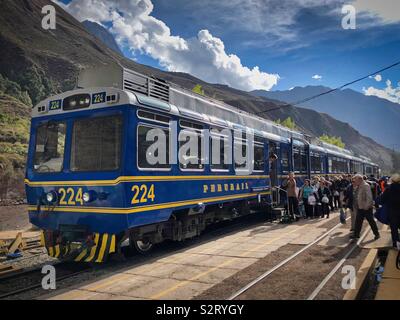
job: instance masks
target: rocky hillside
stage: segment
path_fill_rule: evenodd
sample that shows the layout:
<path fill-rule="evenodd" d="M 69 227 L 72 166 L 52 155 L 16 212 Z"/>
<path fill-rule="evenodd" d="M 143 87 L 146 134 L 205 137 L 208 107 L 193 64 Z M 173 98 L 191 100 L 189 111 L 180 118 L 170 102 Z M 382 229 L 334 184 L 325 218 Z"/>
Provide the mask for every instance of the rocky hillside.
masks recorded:
<path fill-rule="evenodd" d="M 113 36 L 109 33 L 109 31 L 99 24 L 98 23 L 87 20 L 86 20 L 82 22 L 82 23 L 89 33 L 90 33 L 96 37 L 100 40 L 111 49 L 118 53 L 122 55 L 123 54 L 116 41 Z"/>
<path fill-rule="evenodd" d="M 4 199 L 7 195 L 12 198 L 17 198 L 22 196 L 24 191 L 23 181 L 29 135 L 30 119 L 30 107 L 13 97 L 4 93 L 0 92 L 0 182 L 0 199 Z"/>
<path fill-rule="evenodd" d="M 222 85 L 207 83 L 190 75 L 182 73 L 170 73 L 140 64 L 126 58 L 109 48 L 96 37 L 89 33 L 83 25 L 70 15 L 57 6 L 57 19 L 56 30 L 42 30 L 41 25 L 42 14 L 41 10 L 44 5 L 52 3 L 48 0 L 0 0 L 0 73 L 6 82 L 15 84 L 17 95 L 10 94 L 13 90 L 0 89 L 1 92 L 8 92 L 0 101 L 0 109 L 9 121 L 8 114 L 14 112 L 9 106 L 18 104 L 19 110 L 23 110 L 32 103 L 34 104 L 50 94 L 67 90 L 73 88 L 78 71 L 82 68 L 104 64 L 120 63 L 139 72 L 156 76 L 190 89 L 198 84 L 202 85 L 206 95 L 222 100 L 249 112 L 257 112 L 270 108 L 276 107 L 276 101 L 257 96 Z M 341 136 L 348 147 L 356 151 L 370 156 L 375 161 L 389 171 L 392 165 L 389 151 L 372 140 L 361 135 L 347 124 L 338 121 L 327 115 L 310 110 L 292 107 L 265 114 L 269 119 L 283 119 L 290 116 L 295 120 L 298 127 L 306 133 L 319 136 L 324 133 Z M 7 126 L 0 127 L 6 132 L 0 132 L 0 136 L 9 137 L 11 133 L 7 133 Z M 22 113 L 17 116 L 27 122 L 29 118 L 28 113 Z M 11 150 L 9 154 L 21 155 L 18 150 Z M 20 166 L 17 162 L 13 162 L 14 169 L 18 171 Z M 23 149 L 26 142 L 22 137 L 19 141 Z M 26 130 L 24 134 L 26 137 L 28 130 L 25 124 Z"/>

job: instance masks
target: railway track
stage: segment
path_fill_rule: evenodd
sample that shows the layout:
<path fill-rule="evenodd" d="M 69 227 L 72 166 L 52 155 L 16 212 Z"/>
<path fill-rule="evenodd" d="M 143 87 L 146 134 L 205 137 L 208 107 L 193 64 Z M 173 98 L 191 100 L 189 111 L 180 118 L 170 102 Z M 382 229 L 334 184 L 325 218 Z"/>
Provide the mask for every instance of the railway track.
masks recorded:
<path fill-rule="evenodd" d="M 32 269 L 9 275 L 0 279 L 0 299 L 4 299 L 10 297 L 25 293 L 42 287 L 42 279 L 45 275 L 41 273 L 42 267 Z M 79 264 L 68 262 L 60 262 L 52 264 L 56 269 L 56 282 L 61 281 L 74 276 L 92 270 L 91 266 L 87 264 Z"/>
<path fill-rule="evenodd" d="M 0 278 L 0 299 L 4 299 L 27 293 L 30 291 L 41 288 L 41 282 L 44 275 L 41 272 L 42 264 L 40 267 L 11 273 Z M 178 244 L 172 245 L 164 244 L 154 252 L 154 256 L 159 256 L 164 254 L 163 249 L 171 253 L 181 249 L 183 244 L 187 248 L 207 241 L 211 238 L 216 238 L 224 234 L 235 231 L 239 231 L 247 226 L 256 224 L 263 220 L 261 216 L 253 215 L 247 220 L 241 218 L 229 221 L 224 221 L 209 228 L 208 232 L 202 237 L 193 239 L 182 244 Z M 56 267 L 56 282 L 64 280 L 88 271 L 94 270 L 89 264 L 79 264 L 71 262 L 53 262 L 52 265 Z M 120 265 L 119 261 L 113 261 L 103 266 L 104 270 L 111 269 Z M 127 256 L 127 263 L 138 258 L 137 256 L 131 257 Z M 31 257 L 17 259 L 20 261 Z M 139 256 L 140 259 L 145 257 Z"/>
<path fill-rule="evenodd" d="M 335 226 L 307 245 L 294 253 L 287 258 L 276 265 L 256 278 L 252 281 L 229 296 L 227 300 L 234 300 L 238 298 L 245 293 L 250 291 L 258 284 L 271 275 L 277 272 L 278 270 L 287 265 L 303 253 L 316 245 L 325 238 L 329 236 L 330 234 L 341 226 L 340 223 Z M 306 299 L 309 300 L 314 300 L 321 291 L 325 286 L 330 279 L 334 276 L 339 269 L 346 261 L 360 244 L 363 240 L 368 234 L 372 230 L 367 229 L 361 236 L 357 242 L 349 245 L 347 248 L 346 252 L 337 264 L 330 271 L 313 291 Z"/>

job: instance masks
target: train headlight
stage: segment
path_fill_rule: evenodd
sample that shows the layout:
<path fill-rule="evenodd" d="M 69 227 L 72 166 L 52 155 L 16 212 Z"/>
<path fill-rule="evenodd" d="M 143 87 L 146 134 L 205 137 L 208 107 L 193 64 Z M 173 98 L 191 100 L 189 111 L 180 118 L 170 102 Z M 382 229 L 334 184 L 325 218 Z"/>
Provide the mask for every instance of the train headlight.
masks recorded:
<path fill-rule="evenodd" d="M 95 200 L 96 200 L 97 196 L 96 192 L 92 191 L 87 191 L 89 192 L 84 192 L 82 196 L 84 202 L 86 203 L 91 202 Z"/>
<path fill-rule="evenodd" d="M 57 200 L 57 193 L 55 191 L 51 191 L 46 194 L 46 201 L 49 203 L 55 203 Z"/>
<path fill-rule="evenodd" d="M 91 199 L 90 194 L 89 192 L 84 192 L 83 194 L 83 198 L 84 202 L 90 202 Z"/>

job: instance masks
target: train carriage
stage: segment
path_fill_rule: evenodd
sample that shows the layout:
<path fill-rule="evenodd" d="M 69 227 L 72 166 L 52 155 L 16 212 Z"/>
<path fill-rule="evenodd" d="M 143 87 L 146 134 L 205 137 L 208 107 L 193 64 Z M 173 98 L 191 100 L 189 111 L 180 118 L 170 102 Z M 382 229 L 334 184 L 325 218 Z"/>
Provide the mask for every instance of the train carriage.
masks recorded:
<path fill-rule="evenodd" d="M 349 173 L 355 169 L 372 170 L 378 167 L 364 159 L 354 157 L 349 152 L 324 145 L 313 145 L 303 134 L 283 128 L 264 119 L 249 114 L 215 100 L 200 96 L 158 79 L 144 76 L 119 66 L 108 66 L 82 71 L 76 89 L 50 97 L 33 107 L 27 170 L 25 179 L 30 221 L 43 230 L 43 240 L 50 255 L 62 259 L 90 262 L 101 262 L 127 244 L 142 252 L 150 250 L 153 245 L 166 239 L 178 241 L 199 235 L 210 223 L 251 213 L 257 209 L 267 213 L 278 203 L 271 194 L 290 170 L 295 172 L 302 179 L 318 174 Z M 149 155 L 160 159 L 160 151 L 154 148 L 155 142 L 165 149 L 164 161 L 149 161 Z M 193 138 L 198 152 L 193 155 L 190 150 L 182 151 L 186 142 Z M 241 153 L 244 160 L 238 163 L 235 155 Z M 270 154 L 277 154 L 278 161 L 270 161 Z M 161 135 L 150 138 L 154 132 Z"/>

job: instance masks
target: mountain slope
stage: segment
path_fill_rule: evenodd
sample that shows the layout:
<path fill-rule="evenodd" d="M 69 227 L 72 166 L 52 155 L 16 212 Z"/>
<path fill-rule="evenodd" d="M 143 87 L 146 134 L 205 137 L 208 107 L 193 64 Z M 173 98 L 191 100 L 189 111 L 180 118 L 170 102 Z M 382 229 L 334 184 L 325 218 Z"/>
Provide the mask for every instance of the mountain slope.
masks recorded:
<path fill-rule="evenodd" d="M 369 136 L 378 142 L 390 148 L 395 144 L 398 144 L 398 138 L 400 135 L 400 105 L 374 96 L 368 96 L 350 89 L 337 91 L 302 104 L 300 106 L 320 112 L 326 113 L 337 119 L 348 123 L 362 134 Z M 286 102 L 291 102 L 301 100 L 307 97 L 325 92 L 331 88 L 319 86 L 308 86 L 306 87 L 296 87 L 291 90 L 283 91 L 275 91 L 269 92 L 260 90 L 258 91 L 253 91 L 253 94 Z"/>
<path fill-rule="evenodd" d="M 207 95 L 223 101 L 246 111 L 257 113 L 264 110 L 276 107 L 277 102 L 250 94 L 224 85 L 210 84 L 185 73 L 165 72 L 155 68 L 139 64 L 131 60 L 125 58 L 106 46 L 98 39 L 89 33 L 81 23 L 57 6 L 57 29 L 46 31 L 41 28 L 41 9 L 45 4 L 53 3 L 48 0 L 22 0 L 8 1 L 0 0 L 1 7 L 0 20 L 0 74 L 19 85 L 22 91 L 27 91 L 33 103 L 38 101 L 51 94 L 73 88 L 78 71 L 82 68 L 96 66 L 100 64 L 110 64 L 119 63 L 138 72 L 155 76 L 190 89 L 199 83 Z M 274 120 L 279 118 L 284 119 L 290 116 L 295 120 L 298 127 L 307 134 L 319 136 L 326 132 L 331 135 L 342 136 L 347 147 L 357 152 L 368 155 L 385 169 L 390 170 L 392 166 L 390 151 L 368 138 L 361 135 L 350 126 L 327 115 L 310 110 L 292 107 L 283 109 L 264 114 L 266 118 Z"/>
<path fill-rule="evenodd" d="M 114 38 L 107 29 L 97 23 L 87 20 L 86 20 L 82 22 L 82 23 L 89 33 L 90 33 L 96 37 L 100 40 L 111 49 L 120 54 L 120 55 L 124 55 L 123 54 L 117 43 Z"/>

